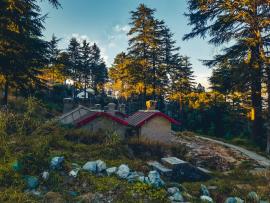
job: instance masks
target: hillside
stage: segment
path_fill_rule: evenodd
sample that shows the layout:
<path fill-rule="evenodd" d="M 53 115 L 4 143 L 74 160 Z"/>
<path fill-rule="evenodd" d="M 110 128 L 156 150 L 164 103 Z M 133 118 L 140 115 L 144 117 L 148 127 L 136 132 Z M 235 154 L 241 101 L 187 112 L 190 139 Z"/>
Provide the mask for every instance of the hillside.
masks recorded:
<path fill-rule="evenodd" d="M 30 99 L 14 106 L 14 110 L 9 112 L 1 111 L 1 153 L 0 184 L 0 202 L 131 202 L 170 202 L 169 195 L 166 190 L 174 186 L 178 187 L 185 201 L 200 202 L 201 190 L 201 184 L 207 186 L 211 196 L 215 202 L 223 202 L 229 197 L 238 197 L 245 200 L 250 192 L 254 191 L 264 200 L 270 200 L 269 170 L 253 170 L 259 167 L 254 161 L 250 160 L 245 156 L 230 149 L 214 143 L 203 143 L 204 149 L 198 147 L 198 138 L 194 137 L 194 133 L 183 133 L 177 134 L 176 139 L 181 141 L 168 145 L 153 143 L 143 140 L 139 141 L 135 139 L 123 140 L 118 139 L 117 135 L 107 136 L 103 134 L 96 134 L 92 135 L 85 131 L 59 126 L 52 118 L 47 109 L 34 99 Z M 70 176 L 69 172 L 77 166 L 81 167 L 89 161 L 101 160 L 105 162 L 107 167 L 118 166 L 125 163 L 131 170 L 146 174 L 152 169 L 145 163 L 150 160 L 158 160 L 167 156 L 174 156 L 212 171 L 212 177 L 209 181 L 201 182 L 177 182 L 165 181 L 166 185 L 159 187 L 154 187 L 146 183 L 135 181 L 131 183 L 114 175 L 108 176 L 104 173 L 97 174 L 88 172 L 80 169 L 76 178 Z M 52 169 L 51 162 L 53 157 L 65 157 L 60 168 Z M 48 171 L 48 177 L 44 179 L 44 171 Z M 37 185 L 31 186 L 31 181 L 37 181 Z M 15 109 L 24 109 L 20 112 L 15 112 Z"/>

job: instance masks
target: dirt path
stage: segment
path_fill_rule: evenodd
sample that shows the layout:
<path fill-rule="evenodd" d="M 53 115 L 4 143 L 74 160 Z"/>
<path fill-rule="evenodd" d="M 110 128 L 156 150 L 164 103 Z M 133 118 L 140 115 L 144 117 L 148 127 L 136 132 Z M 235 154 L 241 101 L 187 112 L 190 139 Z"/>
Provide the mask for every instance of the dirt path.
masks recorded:
<path fill-rule="evenodd" d="M 240 152 L 251 159 L 255 161 L 261 166 L 266 168 L 270 168 L 270 160 L 265 157 L 262 156 L 254 152 L 248 150 L 241 147 L 230 144 L 220 141 L 204 137 L 198 137 L 198 138 L 209 141 L 225 146 L 233 150 Z"/>

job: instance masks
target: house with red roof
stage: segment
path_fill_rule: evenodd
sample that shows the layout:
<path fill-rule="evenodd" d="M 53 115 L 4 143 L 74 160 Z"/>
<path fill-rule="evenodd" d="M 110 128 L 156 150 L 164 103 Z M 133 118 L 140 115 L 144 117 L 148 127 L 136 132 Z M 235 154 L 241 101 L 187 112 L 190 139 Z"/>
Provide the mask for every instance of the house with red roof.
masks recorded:
<path fill-rule="evenodd" d="M 96 110 L 92 110 L 85 108 L 81 106 L 65 114 L 61 118 L 61 122 L 65 124 L 68 121 L 72 121 L 72 124 L 77 127 L 88 130 L 94 133 L 101 131 L 108 133 L 116 133 L 123 138 L 130 134 L 131 130 L 140 138 L 147 139 L 154 141 L 161 142 L 167 142 L 171 140 L 172 136 L 171 130 L 172 124 L 179 125 L 180 123 L 172 118 L 161 112 L 155 109 L 155 103 L 153 103 L 149 106 L 147 110 L 142 110 L 137 112 L 132 115 L 127 117 L 127 115 L 116 110 L 115 109 L 115 104 L 112 103 L 108 105 L 108 111 Z"/>
<path fill-rule="evenodd" d="M 172 118 L 161 112 L 156 110 L 147 110 L 143 111 L 139 111 L 127 118 L 127 122 L 136 130 L 136 134 L 141 138 L 159 142 L 169 142 L 172 138 L 172 124 L 179 125 L 180 123 Z"/>

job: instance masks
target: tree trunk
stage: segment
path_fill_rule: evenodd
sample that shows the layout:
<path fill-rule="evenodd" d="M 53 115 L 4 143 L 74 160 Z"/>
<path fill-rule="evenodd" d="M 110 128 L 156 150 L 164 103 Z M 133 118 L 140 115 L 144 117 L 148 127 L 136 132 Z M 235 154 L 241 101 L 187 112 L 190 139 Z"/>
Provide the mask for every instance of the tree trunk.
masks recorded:
<path fill-rule="evenodd" d="M 3 104 L 5 107 L 8 103 L 8 99 L 9 87 L 9 83 L 7 77 L 6 80 L 4 87 L 4 93 L 3 100 Z"/>
<path fill-rule="evenodd" d="M 157 81 L 156 74 L 156 58 L 154 53 L 153 55 L 153 100 L 156 100 L 156 85 L 157 87 L 156 82 Z"/>
<path fill-rule="evenodd" d="M 251 67 L 251 79 L 252 77 L 251 86 L 251 93 L 252 107 L 254 108 L 255 114 L 255 118 L 253 122 L 252 137 L 255 143 L 259 144 L 259 145 L 263 144 L 262 142 L 263 128 L 262 107 L 262 92 L 261 94 L 262 88 L 262 64 L 260 61 L 260 47 L 258 46 L 252 50 Z"/>
<path fill-rule="evenodd" d="M 267 71 L 266 69 L 267 73 L 267 92 L 268 96 L 267 103 L 268 107 L 267 112 L 267 150 L 266 148 L 267 153 L 270 153 L 270 65 L 269 65 L 266 67 Z"/>
<path fill-rule="evenodd" d="M 144 109 L 146 107 L 147 95 L 147 91 L 146 82 L 145 84 L 143 93 L 143 97 L 142 108 Z"/>
<path fill-rule="evenodd" d="M 87 83 L 86 85 L 87 81 L 86 83 L 87 80 L 85 76 L 84 87 L 84 101 L 86 101 L 87 87 Z M 88 99 L 89 99 L 89 98 L 88 97 Z"/>

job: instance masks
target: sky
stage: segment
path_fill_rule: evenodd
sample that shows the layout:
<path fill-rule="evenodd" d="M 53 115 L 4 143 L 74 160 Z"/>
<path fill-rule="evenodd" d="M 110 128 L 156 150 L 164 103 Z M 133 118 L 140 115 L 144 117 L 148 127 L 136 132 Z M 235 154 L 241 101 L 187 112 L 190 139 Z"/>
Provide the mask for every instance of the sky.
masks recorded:
<path fill-rule="evenodd" d="M 200 60 L 205 59 L 211 59 L 213 55 L 217 53 L 217 48 L 209 45 L 206 40 L 197 38 L 187 41 L 182 41 L 183 36 L 191 30 L 187 18 L 183 15 L 187 10 L 186 0 L 75 0 L 59 0 L 63 7 L 59 9 L 52 8 L 45 0 L 41 4 L 42 12 L 48 15 L 45 23 L 44 38 L 49 41 L 54 33 L 61 41 L 59 45 L 61 49 L 67 48 L 70 37 L 76 37 L 81 40 L 85 39 L 92 43 L 96 43 L 101 49 L 102 55 L 108 67 L 112 64 L 116 55 L 121 52 L 126 50 L 128 45 L 128 38 L 126 34 L 130 28 L 129 24 L 130 20 L 130 11 L 135 10 L 142 3 L 151 8 L 157 9 L 155 15 L 157 19 L 164 20 L 174 34 L 174 38 L 177 42 L 177 45 L 181 47 L 180 54 L 190 57 L 197 83 L 200 83 L 207 87 L 209 86 L 208 79 L 212 71 L 201 63 Z"/>

